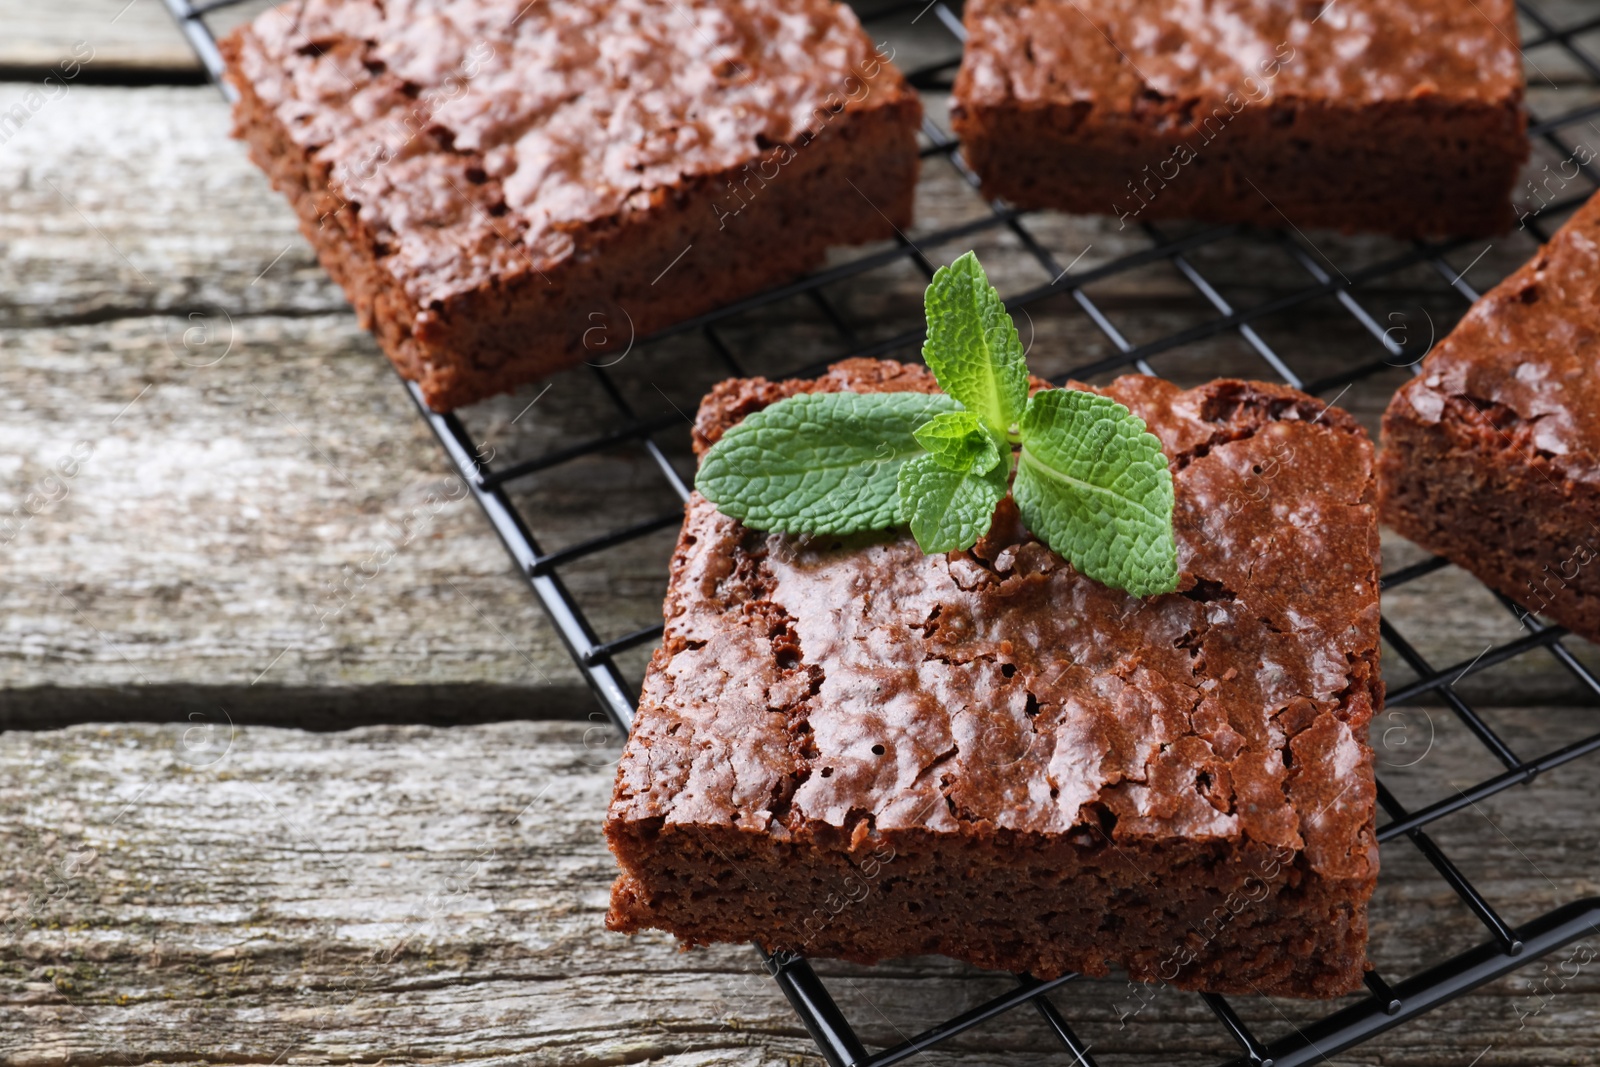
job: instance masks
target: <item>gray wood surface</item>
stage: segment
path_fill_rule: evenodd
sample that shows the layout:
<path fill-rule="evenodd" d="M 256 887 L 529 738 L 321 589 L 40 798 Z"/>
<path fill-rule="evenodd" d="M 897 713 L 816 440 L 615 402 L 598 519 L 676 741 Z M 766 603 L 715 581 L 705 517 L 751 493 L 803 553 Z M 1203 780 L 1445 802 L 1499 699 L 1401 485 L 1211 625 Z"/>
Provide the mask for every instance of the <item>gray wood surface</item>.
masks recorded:
<path fill-rule="evenodd" d="M 815 1062 L 785 1002 L 744 945 L 679 953 L 666 937 L 607 934 L 601 920 L 614 866 L 599 834 L 615 751 L 578 723 L 512 723 L 459 728 L 371 727 L 327 736 L 272 728 L 232 728 L 216 717 L 183 725 L 86 725 L 60 731 L 0 734 L 0 846 L 8 872 L 0 887 L 0 1065 L 29 1067 L 66 1063 L 574 1063 L 769 1064 Z M 1529 993 L 1541 970 L 1496 984 L 1335 1063 L 1417 1067 L 1600 1062 L 1594 1046 L 1600 1009 L 1599 935 L 1582 943 L 1564 974 L 1552 958 L 1549 991 Z M 1511 921 L 1522 921 L 1562 900 L 1597 892 L 1592 768 L 1572 767 L 1440 823 L 1434 836 Z M 1218 1025 L 1192 995 L 1154 988 L 1143 1009 L 1123 981 L 1072 982 L 1054 998 L 1104 1065 L 1208 1064 L 1232 1054 Z M 866 969 L 819 963 L 843 1009 L 873 1046 L 886 1045 L 1008 988 L 1008 979 L 928 958 Z M 1487 936 L 1408 844 L 1388 845 L 1374 915 L 1378 966 L 1393 979 Z M 1413 802 L 1447 793 L 1485 769 L 1463 730 L 1439 716 L 1431 748 L 1379 750 L 1395 788 Z M 1011 1014 L 918 1063 L 1058 1063 L 1036 1014 Z M 1597 726 L 1592 710 L 1523 708 L 1495 712 L 1496 723 L 1532 751 Z M 1236 1007 L 1262 1035 L 1277 1036 L 1327 1007 L 1238 997 Z"/>
<path fill-rule="evenodd" d="M 56 0 L 50 3 L 31 3 L 26 0 L 10 0 L 0 7 L 0 22 L 7 28 L 0 45 L 0 66 L 21 70 L 51 70 L 68 58 L 87 59 L 86 69 L 96 75 L 108 71 L 130 72 L 149 71 L 200 73 L 199 63 L 176 30 L 161 0 Z"/>
<path fill-rule="evenodd" d="M 15 532 L 0 527 L 0 1064 L 474 1062 L 482 1063 L 812 1063 L 811 1046 L 750 950 L 737 946 L 679 954 L 667 938 L 604 933 L 600 920 L 613 867 L 598 834 L 614 751 L 585 723 L 505 722 L 455 728 L 364 726 L 341 734 L 266 728 L 586 717 L 592 698 L 373 345 L 318 268 L 285 207 L 227 137 L 227 115 L 209 87 L 100 87 L 94 81 L 191 79 L 196 71 L 158 0 L 0 1 L 0 111 L 29 106 L 27 122 L 0 145 L 0 518 L 30 499 L 43 503 Z M 1593 963 L 1558 955 L 1336 1063 L 1444 1065 L 1600 1063 L 1600 984 Z M 1579 764 L 1442 822 L 1434 835 L 1513 923 L 1599 889 L 1591 765 Z M 1076 983 L 1055 997 L 1104 1064 L 1212 1063 L 1234 1053 L 1194 998 L 1160 990 L 1132 1017 L 1141 998 L 1117 982 Z M 845 1011 L 873 1045 L 885 1045 L 1006 988 L 1007 980 L 933 959 L 889 964 L 872 970 L 822 965 Z M 526 487 L 536 532 L 548 548 L 670 509 L 675 500 L 638 452 L 622 450 L 540 476 Z M 1404 844 L 1388 847 L 1374 915 L 1378 966 L 1394 979 L 1484 938 L 1432 869 Z M 1593 697 L 1545 657 L 1528 657 L 1462 683 L 1525 754 L 1539 753 L 1597 728 Z M 1384 777 L 1407 804 L 1422 805 L 1496 769 L 1442 708 L 1396 709 L 1374 726 Z M 1385 610 L 1437 665 L 1469 661 L 1515 625 L 1475 584 L 1451 569 L 1386 596 Z M 587 372 L 562 376 L 466 413 L 500 459 L 533 455 L 611 419 L 609 405 Z M 568 574 L 604 637 L 657 619 L 668 531 Z M 1169 263 L 1092 285 L 1088 294 L 1135 343 L 1204 321 L 1216 313 Z M 721 370 L 698 335 L 630 354 L 617 380 L 646 417 L 688 410 Z M 841 342 L 803 300 L 729 323 L 719 334 L 751 367 L 773 374 L 839 351 Z M 1255 324 L 1302 377 L 1381 354 L 1333 300 Z M 1305 285 L 1307 274 L 1281 244 L 1233 237 L 1190 258 L 1237 307 L 1268 300 Z M 828 292 L 866 338 L 890 336 L 916 321 L 923 279 L 907 264 Z M 1465 309 L 1425 266 L 1357 295 L 1380 324 L 1437 336 Z M 1066 298 L 1032 310 L 1024 323 L 1032 360 L 1048 372 L 1114 349 L 1086 315 Z M 1030 225 L 1079 271 L 1147 246 L 1150 236 L 1108 220 L 1041 218 Z M 1022 1013 L 964 1038 L 932 1063 L 1056 1062 L 1035 1018 Z M 946 166 L 930 163 L 919 198 L 919 224 L 909 235 L 936 261 L 966 246 L 927 240 L 984 210 Z M 1158 357 L 1155 369 L 1183 381 L 1266 369 L 1237 333 Z M 1552 49 L 1530 50 L 1533 107 L 1549 115 L 1597 98 Z M 972 241 L 1004 293 L 1050 279 L 1010 235 L 987 233 Z M 1480 289 L 1522 261 L 1534 243 L 1526 234 L 1452 251 L 1448 260 Z M 1399 251 L 1390 242 L 1317 233 L 1301 247 L 1348 272 Z M 1250 1023 L 1269 1036 L 1324 1009 L 1237 1001 Z M 1338 398 L 1372 428 L 1400 368 Z M 27 93 L 74 55 L 94 51 L 69 89 L 34 109 Z M 679 470 L 688 471 L 681 432 L 660 438 Z M 1402 541 L 1385 543 L 1387 565 L 1417 557 Z M 1561 154 L 1541 145 L 1534 170 Z M 1582 4 L 1545 5 L 1563 19 Z"/>
<path fill-rule="evenodd" d="M 211 707 L 221 693 L 247 713 L 288 722 L 523 714 L 588 714 L 591 702 L 568 658 L 384 361 L 315 264 L 289 213 L 227 135 L 227 112 L 212 89 L 79 88 L 46 106 L 0 152 L 0 294 L 0 391 L 7 399 L 0 435 L 0 513 L 24 509 L 0 535 L 6 627 L 0 628 L 0 723 L 168 713 Z M 17 100 L 20 88 L 3 85 L 0 102 Z"/>

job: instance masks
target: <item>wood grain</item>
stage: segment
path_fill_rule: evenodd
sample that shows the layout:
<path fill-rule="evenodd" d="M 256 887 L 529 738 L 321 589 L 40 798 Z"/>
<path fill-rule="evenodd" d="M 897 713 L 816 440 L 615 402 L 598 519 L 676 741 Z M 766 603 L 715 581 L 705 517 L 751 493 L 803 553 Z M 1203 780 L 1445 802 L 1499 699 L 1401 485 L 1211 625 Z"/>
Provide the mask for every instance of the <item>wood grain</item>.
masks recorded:
<path fill-rule="evenodd" d="M 601 921 L 614 866 L 599 834 L 616 749 L 578 723 L 506 723 L 462 728 L 372 727 L 327 736 L 260 727 L 233 729 L 216 716 L 184 725 L 81 726 L 61 731 L 0 734 L 0 841 L 9 874 L 0 888 L 0 1064 L 425 1062 L 766 1064 L 816 1062 L 788 1006 L 745 945 L 678 952 L 667 937 L 609 935 Z M 1598 892 L 1591 764 L 1562 770 L 1438 824 L 1434 837 L 1511 921 L 1521 922 L 1562 901 Z M 1528 991 L 1540 968 L 1488 988 L 1336 1062 L 1408 1067 L 1479 1064 L 1591 1063 L 1600 989 L 1593 964 L 1572 965 L 1540 1003 Z M 1071 982 L 1054 999 L 1105 1065 L 1217 1063 L 1234 1051 L 1195 997 L 1158 987 L 1137 998 L 1123 981 Z M 841 1006 L 872 1046 L 883 1046 L 1006 989 L 1010 980 L 935 958 L 864 968 L 818 963 Z M 1409 844 L 1387 845 L 1375 912 L 1375 962 L 1393 980 L 1487 936 Z M 1426 754 L 1407 768 L 1384 767 L 1391 786 L 1415 803 L 1468 783 L 1485 768 L 1466 732 L 1440 718 Z M 1036 1015 L 1024 1010 L 968 1034 L 926 1063 L 1058 1062 Z M 1567 708 L 1494 711 L 1505 732 L 1535 751 L 1597 726 L 1593 713 Z M 1279 1036 L 1329 1007 L 1238 997 L 1234 1005 L 1263 1036 Z M 1380 743 L 1380 760 L 1402 761 Z"/>
<path fill-rule="evenodd" d="M 8 29 L 0 40 L 0 65 L 18 72 L 40 74 L 57 69 L 67 57 L 90 55 L 84 76 L 154 72 L 193 75 L 201 72 L 201 67 L 160 0 L 59 0 L 49 3 L 31 3 L 26 0 L 8 0 L 0 6 L 0 23 Z"/>
<path fill-rule="evenodd" d="M 8 413 L 0 426 L 0 514 L 7 514 L 0 659 L 0 725 L 131 715 L 183 716 L 228 694 L 245 716 L 295 723 L 585 713 L 593 706 L 567 656 L 383 360 L 316 266 L 286 210 L 226 135 L 226 111 L 210 89 L 77 90 L 34 118 L 0 157 L 0 232 L 5 235 L 0 383 Z"/>

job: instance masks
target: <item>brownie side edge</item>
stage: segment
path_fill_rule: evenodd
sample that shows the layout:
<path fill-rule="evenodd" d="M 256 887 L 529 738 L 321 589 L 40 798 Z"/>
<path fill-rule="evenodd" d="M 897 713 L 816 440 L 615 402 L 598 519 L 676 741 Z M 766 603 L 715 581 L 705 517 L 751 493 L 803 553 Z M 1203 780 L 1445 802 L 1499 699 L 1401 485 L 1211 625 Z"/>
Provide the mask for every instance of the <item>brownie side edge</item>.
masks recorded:
<path fill-rule="evenodd" d="M 1565 477 L 1529 444 L 1526 424 L 1502 406 L 1465 397 L 1446 397 L 1437 418 L 1424 418 L 1413 405 L 1413 398 L 1425 390 L 1416 378 L 1393 397 L 1381 423 L 1384 448 L 1379 457 L 1379 503 L 1381 520 L 1413 543 L 1456 564 L 1531 613 L 1545 615 L 1590 641 L 1600 642 L 1600 534 L 1600 505 L 1589 491 Z"/>
<path fill-rule="evenodd" d="M 869 964 L 912 955 L 941 954 L 985 968 L 1027 973 L 1046 980 L 1071 971 L 1101 978 L 1119 966 L 1131 979 L 1205 992 L 1327 998 L 1357 990 L 1364 974 L 1370 878 L 1326 879 L 1309 875 L 1292 854 L 1253 842 L 1237 848 L 1198 844 L 1086 847 L 1083 843 L 1034 835 L 973 835 L 954 842 L 923 831 L 889 831 L 822 846 L 763 838 L 726 826 L 607 825 L 608 842 L 625 866 L 613 889 L 606 925 L 618 933 L 665 928 L 687 946 L 755 940 L 767 948 Z M 636 871 L 671 867 L 673 885 Z"/>
<path fill-rule="evenodd" d="M 376 238 L 359 214 L 345 209 L 341 199 L 330 190 L 327 164 L 314 159 L 297 145 L 273 108 L 263 102 L 244 70 L 249 62 L 266 62 L 248 22 L 218 42 L 225 62 L 224 77 L 240 96 L 233 110 L 234 136 L 245 143 L 251 160 L 267 175 L 273 187 L 287 198 L 296 215 L 300 231 L 316 253 L 320 264 L 345 293 L 362 327 L 373 332 L 381 348 L 407 379 L 427 384 L 433 362 L 411 332 L 420 309 L 389 272 L 382 269 L 375 251 Z"/>
<path fill-rule="evenodd" d="M 1594 240 L 1600 232 L 1600 199 L 1591 199 L 1529 260 L 1483 296 L 1422 363 L 1421 372 L 1398 390 L 1384 413 L 1379 464 L 1380 519 L 1414 543 L 1457 564 L 1531 613 L 1544 614 L 1589 640 L 1600 641 L 1600 505 L 1592 489 L 1600 469 L 1592 389 L 1585 385 L 1594 359 L 1592 278 L 1600 259 Z"/>
<path fill-rule="evenodd" d="M 1391 84 L 1386 96 L 1351 78 L 1382 77 L 1361 67 L 1415 51 L 1392 39 L 1382 60 L 1347 59 L 1286 27 L 1271 30 L 1285 7 L 1242 4 L 1233 14 L 1283 45 L 1260 62 L 1262 78 L 1231 54 L 1214 70 L 1201 58 L 1179 75 L 1158 63 L 1147 83 L 1134 48 L 1134 69 L 1104 29 L 1105 46 L 1094 36 L 1095 4 L 1060 15 L 1040 15 L 1042 5 L 973 1 L 965 11 L 969 40 L 953 92 L 951 119 L 987 195 L 1004 197 L 1021 207 L 1113 215 L 1124 222 L 1170 218 L 1384 232 L 1399 236 L 1497 234 L 1509 229 L 1515 215 L 1510 195 L 1529 152 L 1515 8 L 1502 2 L 1463 21 L 1451 15 L 1433 23 L 1478 38 L 1477 48 L 1493 54 L 1495 74 L 1463 80 L 1459 56 L 1450 76 L 1412 65 L 1399 68 L 1418 85 L 1404 94 Z M 1408 31 L 1430 39 L 1440 35 L 1425 28 L 1440 6 L 1422 3 L 1419 22 Z M 1082 72 L 1056 82 L 1051 63 L 1077 66 Z M 1053 39 L 1069 28 L 1085 38 L 1069 47 Z M 1406 0 L 1385 32 L 1400 34 Z M 1347 82 L 1343 91 L 1328 91 L 1325 82 Z"/>
<path fill-rule="evenodd" d="M 1295 226 L 1387 233 L 1399 237 L 1501 234 L 1515 222 L 1512 190 L 1529 153 L 1521 101 L 1385 105 L 1356 110 L 1334 104 L 1287 102 L 1240 113 L 1216 136 L 1185 126 L 1186 137 L 1171 137 L 1177 115 L 1165 124 L 1142 115 L 1086 127 L 1079 105 L 953 104 L 952 121 L 986 195 L 1004 197 L 1021 207 L 1109 215 L 1124 221 L 1190 218 L 1284 228 Z M 1381 141 L 1371 136 L 1375 125 L 1385 131 Z M 1462 143 L 1474 146 L 1470 155 L 1459 151 Z"/>

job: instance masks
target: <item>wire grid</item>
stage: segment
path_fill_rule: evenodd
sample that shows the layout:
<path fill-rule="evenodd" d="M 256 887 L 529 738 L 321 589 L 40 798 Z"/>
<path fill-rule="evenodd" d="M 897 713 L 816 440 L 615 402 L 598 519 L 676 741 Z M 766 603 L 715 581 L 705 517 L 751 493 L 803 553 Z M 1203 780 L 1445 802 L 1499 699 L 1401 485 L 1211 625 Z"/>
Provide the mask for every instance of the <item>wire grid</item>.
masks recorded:
<path fill-rule="evenodd" d="M 1480 295 L 1443 258 L 1462 241 L 1414 242 L 1406 251 L 1335 279 L 1288 233 L 1259 237 L 1279 244 L 1310 278 L 1302 289 L 1249 307 L 1236 308 L 1191 264 L 1190 253 L 1242 231 L 1226 225 L 1169 240 L 1154 224 L 1141 224 L 1150 247 L 1074 273 L 1027 226 L 1027 214 L 987 201 L 983 217 L 864 255 L 672 327 L 644 343 L 697 330 L 732 376 L 749 375 L 717 328 L 736 315 L 803 295 L 838 334 L 847 349 L 798 372 L 811 375 L 843 357 L 915 356 L 923 336 L 917 328 L 865 345 L 824 292 L 829 285 L 908 261 L 928 277 L 935 270 L 920 248 L 949 245 L 986 231 L 1008 232 L 1054 281 L 1007 298 L 1014 310 L 1066 293 L 1110 342 L 1116 354 L 1072 368 L 1057 381 L 1131 369 L 1151 374 L 1150 356 L 1234 331 L 1279 380 L 1314 394 L 1337 388 L 1409 361 L 1415 374 L 1420 354 L 1395 339 L 1359 301 L 1359 287 L 1421 264 L 1431 267 L 1468 303 Z M 1534 757 L 1519 755 L 1455 688 L 1467 676 L 1538 650 L 1548 654 L 1588 692 L 1600 697 L 1600 681 L 1565 647 L 1566 630 L 1528 617 L 1526 635 L 1492 647 L 1472 661 L 1436 668 L 1386 617 L 1381 635 L 1417 678 L 1389 690 L 1387 706 L 1439 698 L 1504 770 L 1414 811 L 1406 809 L 1380 780 L 1376 798 L 1389 820 L 1376 833 L 1381 843 L 1407 838 L 1486 929 L 1490 938 L 1476 947 L 1393 984 L 1376 970 L 1366 973 L 1367 997 L 1269 1044 L 1251 1030 L 1223 996 L 1198 994 L 1241 1050 L 1224 1065 L 1296 1065 L 1322 1061 L 1599 929 L 1600 898 L 1578 899 L 1518 927 L 1510 926 L 1427 833 L 1430 824 L 1600 748 L 1600 732 Z M 608 368 L 589 367 L 615 407 L 616 424 L 588 440 L 497 468 L 482 460 L 478 445 L 457 415 L 430 412 L 414 383 L 405 386 L 530 584 L 609 717 L 624 731 L 633 723 L 634 689 L 617 663 L 619 654 L 658 639 L 660 624 L 602 638 L 561 576 L 562 568 L 680 523 L 677 510 L 604 532 L 556 551 L 545 551 L 507 489 L 519 479 L 618 448 L 640 448 L 675 494 L 687 498 L 688 488 L 657 439 L 684 431 L 679 417 L 643 418 L 634 411 Z M 795 953 L 762 954 L 763 960 L 829 1063 L 841 1067 L 883 1067 L 898 1063 L 1007 1012 L 1030 1005 L 1073 1063 L 1093 1067 L 1096 1061 L 1047 993 L 1079 977 L 1071 974 L 1046 982 L 1019 974 L 1014 989 L 889 1048 L 869 1053 L 819 976 Z M 1130 343 L 1084 289 L 1099 280 L 1161 261 L 1169 262 L 1216 313 L 1216 318 L 1144 343 Z M 1379 347 L 1377 353 L 1331 375 L 1303 381 L 1256 330 L 1255 322 L 1326 297 L 1333 297 Z M 220 81 L 221 61 L 207 16 L 248 0 L 163 0 L 210 73 L 231 100 L 232 90 Z M 1537 32 L 1523 46 L 1557 45 L 1599 87 L 1600 65 L 1574 38 L 1600 27 L 1599 15 L 1560 28 L 1531 2 L 1518 7 Z M 965 36 L 958 14 L 943 1 L 902 0 L 862 13 L 864 23 L 911 14 L 934 17 L 960 44 Z M 954 137 L 928 118 L 922 157 L 950 165 L 977 196 L 978 179 L 965 165 Z M 1600 114 L 1600 103 L 1548 118 L 1530 117 L 1529 135 L 1570 157 L 1559 131 Z M 956 56 L 905 72 L 918 90 L 946 90 L 960 60 Z M 1391 590 L 1449 565 L 1436 557 L 1384 575 L 1380 588 Z M 1523 223 L 1542 243 L 1551 236 L 1540 220 L 1583 203 L 1587 193 L 1547 204 Z M 1493 595 L 1521 621 L 1522 612 L 1507 597 Z M 1579 168 L 1592 187 L 1600 177 L 1585 164 Z"/>

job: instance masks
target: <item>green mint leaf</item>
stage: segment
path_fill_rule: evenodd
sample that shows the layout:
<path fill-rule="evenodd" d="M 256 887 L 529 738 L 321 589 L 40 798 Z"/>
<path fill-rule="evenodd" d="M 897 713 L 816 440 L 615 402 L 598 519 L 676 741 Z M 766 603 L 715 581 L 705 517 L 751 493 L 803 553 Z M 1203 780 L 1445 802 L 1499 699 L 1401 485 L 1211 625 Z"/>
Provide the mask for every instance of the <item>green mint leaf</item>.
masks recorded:
<path fill-rule="evenodd" d="M 1012 492 L 1027 528 L 1086 576 L 1141 597 L 1173 591 L 1179 581 L 1172 521 L 1174 502 L 1173 481 L 1158 440 L 1128 408 L 1104 396 L 1075 390 L 1052 389 L 1031 396 L 1021 420 L 1023 444 Z"/>
<path fill-rule="evenodd" d="M 695 487 L 722 512 L 755 529 L 784 533 L 837 534 L 884 529 L 902 522 L 898 485 L 898 473 L 905 460 L 925 453 L 914 432 L 939 414 L 958 410 L 956 402 L 947 396 L 900 392 L 875 394 L 835 393 L 799 394 L 754 413 L 732 428 L 703 456 Z"/>
<path fill-rule="evenodd" d="M 908 460 L 899 470 L 899 492 L 913 536 L 924 553 L 940 553 L 972 547 L 990 528 L 995 508 L 1006 492 L 1009 471 L 1006 465 L 996 464 L 986 472 L 950 470 L 936 455 L 928 454 Z"/>
<path fill-rule="evenodd" d="M 986 431 L 977 416 L 968 410 L 940 414 L 915 431 L 914 436 L 940 465 L 953 472 L 983 474 L 991 470 L 1001 462 L 1001 453 L 992 435 Z"/>
<path fill-rule="evenodd" d="M 938 269 L 924 296 L 928 332 L 922 355 L 942 389 L 979 417 L 999 439 L 1004 440 L 1021 416 L 1027 399 L 1029 379 L 1023 349 L 1015 326 L 972 252 L 967 252 L 948 266 Z"/>

